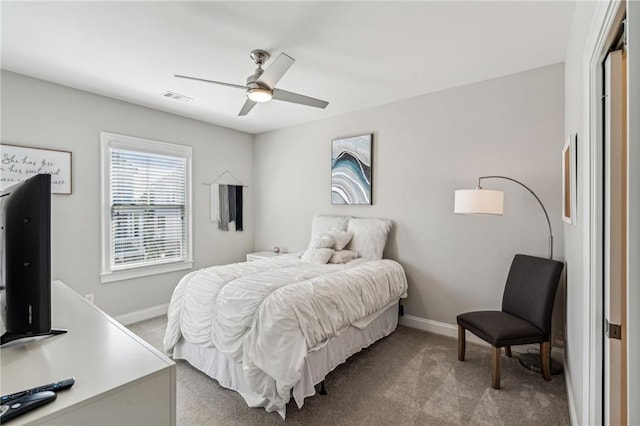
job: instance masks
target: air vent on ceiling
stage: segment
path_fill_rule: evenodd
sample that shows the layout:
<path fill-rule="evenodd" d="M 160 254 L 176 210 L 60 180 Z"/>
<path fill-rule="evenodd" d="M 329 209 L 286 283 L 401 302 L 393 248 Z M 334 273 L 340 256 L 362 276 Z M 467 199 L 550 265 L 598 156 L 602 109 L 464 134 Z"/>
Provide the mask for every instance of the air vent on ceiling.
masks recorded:
<path fill-rule="evenodd" d="M 162 96 L 175 100 L 183 102 L 190 102 L 194 99 L 174 92 L 168 91 L 164 93 L 163 92 Z"/>

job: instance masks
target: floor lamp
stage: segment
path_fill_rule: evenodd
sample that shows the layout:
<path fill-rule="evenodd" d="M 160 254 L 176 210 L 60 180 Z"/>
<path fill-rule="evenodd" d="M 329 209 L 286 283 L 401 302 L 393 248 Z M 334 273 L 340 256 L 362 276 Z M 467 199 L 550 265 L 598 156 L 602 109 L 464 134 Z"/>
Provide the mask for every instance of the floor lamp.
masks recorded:
<path fill-rule="evenodd" d="M 484 179 L 503 179 L 511 181 L 518 184 L 526 189 L 536 200 L 539 204 L 543 212 L 548 225 L 549 237 L 549 258 L 553 259 L 553 238 L 551 224 L 546 209 L 540 199 L 531 189 L 521 182 L 513 178 L 502 176 L 483 176 L 478 178 L 478 185 L 475 189 L 459 190 L 455 190 L 455 203 L 454 212 L 457 214 L 478 214 L 503 215 L 503 201 L 504 195 L 503 191 L 491 190 L 483 189 L 480 182 Z"/>
<path fill-rule="evenodd" d="M 476 214 L 503 215 L 504 197 L 503 191 L 483 189 L 481 183 L 483 179 L 502 179 L 514 182 L 527 190 L 536 200 L 540 206 L 544 214 L 548 226 L 549 238 L 549 259 L 553 259 L 553 238 L 551 224 L 546 209 L 538 196 L 527 186 L 518 180 L 504 176 L 483 176 L 478 178 L 478 184 L 475 189 L 457 190 L 455 192 L 454 212 L 457 214 Z M 539 356 L 527 353 L 519 356 L 519 361 L 521 365 L 530 370 L 538 372 L 542 372 Z M 557 374 L 561 371 L 562 367 L 559 363 L 551 360 L 551 374 Z"/>

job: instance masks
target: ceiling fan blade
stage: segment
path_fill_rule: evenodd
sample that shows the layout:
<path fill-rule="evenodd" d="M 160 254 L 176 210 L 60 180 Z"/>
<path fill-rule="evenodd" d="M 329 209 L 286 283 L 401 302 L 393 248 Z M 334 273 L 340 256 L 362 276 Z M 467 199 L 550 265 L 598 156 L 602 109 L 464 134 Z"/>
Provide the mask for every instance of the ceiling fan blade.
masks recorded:
<path fill-rule="evenodd" d="M 239 113 L 238 116 L 243 116 L 247 115 L 256 104 L 257 103 L 247 98 L 246 102 L 245 103 Z"/>
<path fill-rule="evenodd" d="M 279 89 L 273 89 L 273 99 L 288 102 L 300 104 L 324 109 L 329 103 L 325 101 L 306 96 L 283 90 Z"/>
<path fill-rule="evenodd" d="M 283 76 L 286 72 L 293 64 L 295 60 L 283 52 L 279 55 L 263 73 L 258 79 L 257 81 L 266 85 L 270 88 L 274 88 L 277 83 Z"/>
<path fill-rule="evenodd" d="M 179 75 L 174 75 L 174 77 L 182 78 L 187 79 L 216 84 L 246 90 L 246 86 L 239 85 L 235 84 L 227 83 L 216 81 L 199 78 L 187 76 Z"/>

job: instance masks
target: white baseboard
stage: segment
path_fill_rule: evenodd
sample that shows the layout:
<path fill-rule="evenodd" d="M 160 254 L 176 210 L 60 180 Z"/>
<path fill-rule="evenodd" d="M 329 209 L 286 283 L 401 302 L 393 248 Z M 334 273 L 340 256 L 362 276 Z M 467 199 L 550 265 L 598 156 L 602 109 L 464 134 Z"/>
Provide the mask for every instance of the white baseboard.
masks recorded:
<path fill-rule="evenodd" d="M 121 315 L 114 317 L 114 319 L 124 325 L 128 325 L 167 314 L 169 303 L 164 304 L 160 305 Z"/>
<path fill-rule="evenodd" d="M 399 324 L 409 327 L 450 337 L 457 338 L 458 329 L 457 325 L 454 325 L 410 315 L 404 315 L 399 318 Z M 469 332 L 466 332 L 466 341 L 486 346 L 490 346 L 488 343 Z M 519 346 L 521 351 L 534 350 L 539 350 L 539 344 L 531 344 L 529 345 L 523 345 Z M 552 355 L 557 354 L 564 361 L 564 348 L 552 347 Z"/>
<path fill-rule="evenodd" d="M 458 327 L 455 325 L 427 319 L 411 315 L 404 315 L 399 318 L 399 324 L 405 326 L 450 337 L 457 338 L 458 336 Z M 466 333 L 466 341 L 486 346 L 489 346 L 488 343 L 477 337 L 471 333 Z"/>

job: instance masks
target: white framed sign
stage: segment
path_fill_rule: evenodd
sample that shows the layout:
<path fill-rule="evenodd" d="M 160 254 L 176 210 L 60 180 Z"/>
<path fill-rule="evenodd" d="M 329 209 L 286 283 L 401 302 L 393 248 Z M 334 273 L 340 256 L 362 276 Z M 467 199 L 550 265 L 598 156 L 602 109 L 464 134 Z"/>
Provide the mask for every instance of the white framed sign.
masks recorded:
<path fill-rule="evenodd" d="M 71 163 L 72 153 L 68 151 L 50 150 L 3 144 L 0 144 L 0 189 L 2 190 L 37 174 L 49 174 L 52 176 L 51 181 L 51 189 L 53 194 L 71 194 L 72 190 Z"/>

